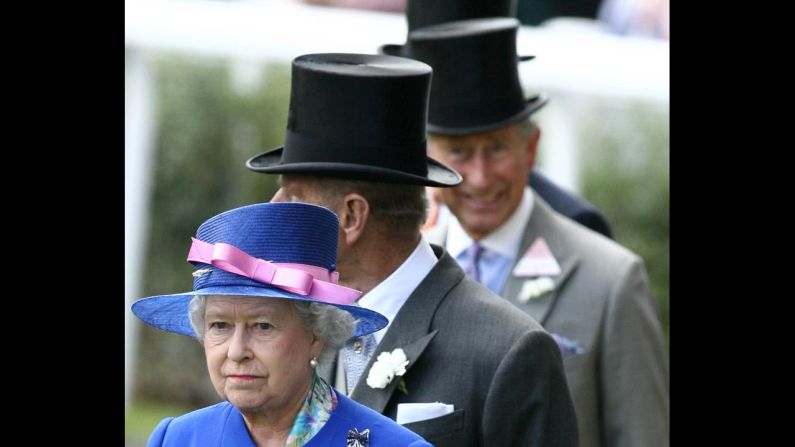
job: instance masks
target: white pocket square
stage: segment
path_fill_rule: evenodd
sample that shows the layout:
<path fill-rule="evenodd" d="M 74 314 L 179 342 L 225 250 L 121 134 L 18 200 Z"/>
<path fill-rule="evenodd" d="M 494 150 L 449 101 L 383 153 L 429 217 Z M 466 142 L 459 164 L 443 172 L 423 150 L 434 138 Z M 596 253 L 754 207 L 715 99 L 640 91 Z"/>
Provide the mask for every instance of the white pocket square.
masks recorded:
<path fill-rule="evenodd" d="M 427 420 L 450 414 L 454 411 L 454 406 L 447 404 L 437 402 L 433 403 L 410 403 L 398 404 L 396 422 L 399 424 L 404 425 L 409 423 Z"/>

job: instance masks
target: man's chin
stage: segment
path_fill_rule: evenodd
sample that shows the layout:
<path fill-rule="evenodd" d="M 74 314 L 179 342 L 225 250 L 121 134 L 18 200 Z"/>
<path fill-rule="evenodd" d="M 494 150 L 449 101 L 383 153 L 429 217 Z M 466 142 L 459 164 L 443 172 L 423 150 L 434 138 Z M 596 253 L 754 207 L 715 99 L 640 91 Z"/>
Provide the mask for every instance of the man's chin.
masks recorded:
<path fill-rule="evenodd" d="M 484 219 L 469 219 L 459 220 L 459 221 L 466 232 L 472 237 L 476 236 L 480 238 L 488 234 L 498 227 L 497 223 L 493 218 L 493 216 L 489 216 L 488 220 L 484 221 Z"/>

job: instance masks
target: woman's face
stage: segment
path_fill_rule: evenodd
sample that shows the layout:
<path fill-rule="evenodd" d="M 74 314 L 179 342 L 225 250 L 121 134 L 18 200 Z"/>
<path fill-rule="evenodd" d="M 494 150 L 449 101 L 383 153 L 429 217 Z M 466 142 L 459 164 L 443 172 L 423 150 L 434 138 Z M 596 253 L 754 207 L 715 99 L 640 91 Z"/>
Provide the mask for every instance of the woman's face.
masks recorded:
<path fill-rule="evenodd" d="M 323 345 L 303 324 L 293 305 L 286 300 L 250 297 L 212 296 L 206 300 L 204 345 L 210 377 L 217 392 L 243 413 L 267 413 L 283 409 L 288 411 L 295 406 L 300 407 L 309 389 L 312 373 L 309 361 L 320 354 Z"/>

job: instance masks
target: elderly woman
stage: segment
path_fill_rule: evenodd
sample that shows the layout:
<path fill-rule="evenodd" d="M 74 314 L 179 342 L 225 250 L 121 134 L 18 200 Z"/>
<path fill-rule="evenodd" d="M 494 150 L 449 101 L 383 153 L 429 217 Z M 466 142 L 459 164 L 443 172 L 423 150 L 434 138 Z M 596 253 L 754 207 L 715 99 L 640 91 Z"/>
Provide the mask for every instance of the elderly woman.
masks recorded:
<path fill-rule="evenodd" d="M 160 422 L 150 437 L 148 446 L 430 446 L 419 436 L 378 413 L 336 392 L 315 373 L 318 357 L 324 345 L 339 348 L 353 335 L 360 336 L 382 329 L 388 322 L 383 315 L 354 305 L 361 292 L 338 285 L 335 269 L 339 223 L 334 213 L 322 207 L 300 203 L 270 203 L 252 205 L 231 210 L 209 219 L 199 227 L 187 259 L 196 266 L 193 292 L 144 298 L 134 303 L 132 310 L 144 322 L 160 329 L 197 338 L 204 346 L 210 378 L 223 402 L 176 418 L 167 418 Z"/>

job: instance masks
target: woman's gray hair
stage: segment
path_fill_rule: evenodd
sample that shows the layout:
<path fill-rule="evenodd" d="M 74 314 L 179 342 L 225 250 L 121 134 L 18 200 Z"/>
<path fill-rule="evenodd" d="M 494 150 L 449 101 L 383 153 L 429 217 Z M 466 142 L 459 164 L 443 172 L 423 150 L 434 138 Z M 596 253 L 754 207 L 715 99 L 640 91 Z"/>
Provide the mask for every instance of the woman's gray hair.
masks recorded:
<path fill-rule="evenodd" d="M 335 349 L 342 347 L 355 331 L 356 323 L 352 315 L 348 312 L 331 305 L 305 301 L 288 300 L 295 308 L 305 327 L 317 337 L 325 342 L 325 346 Z M 206 296 L 195 295 L 190 302 L 188 311 L 190 322 L 199 342 L 203 344 L 205 322 Z"/>

